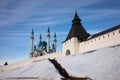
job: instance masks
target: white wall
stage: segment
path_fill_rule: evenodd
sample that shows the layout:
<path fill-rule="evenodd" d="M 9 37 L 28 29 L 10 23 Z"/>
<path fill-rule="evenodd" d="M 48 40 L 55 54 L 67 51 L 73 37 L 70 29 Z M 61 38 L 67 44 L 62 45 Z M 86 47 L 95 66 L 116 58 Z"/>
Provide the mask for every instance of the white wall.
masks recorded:
<path fill-rule="evenodd" d="M 62 52 L 65 56 L 66 55 L 66 51 L 69 50 L 70 50 L 70 54 L 78 53 L 79 51 L 79 43 L 77 38 L 75 37 L 72 38 L 66 41 L 62 44 Z"/>
<path fill-rule="evenodd" d="M 60 52 L 56 52 L 49 54 L 48 54 L 41 56 L 37 57 L 33 57 L 23 61 L 12 64 L 10 64 L 6 66 L 0 66 L 0 70 L 4 70 L 11 69 L 24 66 L 29 64 L 33 62 L 35 62 L 41 60 L 47 59 L 50 58 L 51 59 L 64 56 L 62 53 L 62 51 L 58 51 Z"/>
<path fill-rule="evenodd" d="M 112 32 L 110 32 L 108 33 L 97 37 L 84 42 L 79 43 L 79 52 L 81 53 L 93 50 L 105 47 L 114 45 L 119 44 L 120 44 L 120 29 L 116 30 Z"/>

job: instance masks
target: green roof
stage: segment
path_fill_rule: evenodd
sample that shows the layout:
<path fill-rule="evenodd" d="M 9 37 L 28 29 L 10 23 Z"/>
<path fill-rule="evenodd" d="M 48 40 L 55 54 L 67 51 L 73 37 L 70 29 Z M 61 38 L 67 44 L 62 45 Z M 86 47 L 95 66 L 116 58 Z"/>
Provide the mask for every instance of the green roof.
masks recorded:
<path fill-rule="evenodd" d="M 39 43 L 38 46 L 39 47 L 43 46 L 47 46 L 47 42 L 43 41 Z"/>

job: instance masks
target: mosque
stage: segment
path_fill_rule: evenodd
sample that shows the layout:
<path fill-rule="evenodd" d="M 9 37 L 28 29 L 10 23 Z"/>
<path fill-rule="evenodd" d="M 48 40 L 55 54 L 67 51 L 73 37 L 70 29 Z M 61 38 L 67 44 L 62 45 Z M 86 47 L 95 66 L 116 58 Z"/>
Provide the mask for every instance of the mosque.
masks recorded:
<path fill-rule="evenodd" d="M 38 56 L 42 56 L 46 54 L 49 54 L 54 52 L 56 52 L 56 42 L 58 41 L 56 40 L 56 33 L 54 33 L 54 39 L 53 40 L 52 48 L 50 49 L 50 28 L 48 27 L 48 31 L 47 31 L 47 42 L 46 41 L 42 41 L 42 37 L 40 33 L 40 37 L 39 37 L 39 43 L 38 43 L 38 46 L 34 45 L 34 32 L 32 28 L 31 37 L 30 38 L 31 39 L 31 42 L 30 42 L 30 57 L 38 57 Z M 33 47 L 33 45 L 35 46 Z M 34 48 L 34 49 L 33 49 Z"/>

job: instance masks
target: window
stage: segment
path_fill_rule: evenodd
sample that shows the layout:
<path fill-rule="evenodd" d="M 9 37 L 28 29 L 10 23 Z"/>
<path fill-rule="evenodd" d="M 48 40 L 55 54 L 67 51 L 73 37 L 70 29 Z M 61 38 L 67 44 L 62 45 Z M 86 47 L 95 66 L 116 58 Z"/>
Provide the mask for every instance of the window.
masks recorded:
<path fill-rule="evenodd" d="M 114 35 L 115 35 L 114 31 L 113 34 Z"/>
<path fill-rule="evenodd" d="M 109 38 L 109 33 L 108 36 Z"/>
<path fill-rule="evenodd" d="M 105 38 L 104 35 L 103 38 Z"/>

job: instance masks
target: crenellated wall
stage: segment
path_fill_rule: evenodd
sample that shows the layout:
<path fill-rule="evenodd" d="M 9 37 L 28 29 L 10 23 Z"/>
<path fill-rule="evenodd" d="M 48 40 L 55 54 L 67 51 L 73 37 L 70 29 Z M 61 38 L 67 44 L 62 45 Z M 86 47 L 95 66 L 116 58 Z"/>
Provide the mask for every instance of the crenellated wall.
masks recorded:
<path fill-rule="evenodd" d="M 83 42 L 79 43 L 79 52 L 81 53 L 93 50 L 105 47 L 115 45 L 120 44 L 120 29 L 115 30 L 113 31 L 102 35 L 88 40 Z"/>

